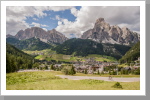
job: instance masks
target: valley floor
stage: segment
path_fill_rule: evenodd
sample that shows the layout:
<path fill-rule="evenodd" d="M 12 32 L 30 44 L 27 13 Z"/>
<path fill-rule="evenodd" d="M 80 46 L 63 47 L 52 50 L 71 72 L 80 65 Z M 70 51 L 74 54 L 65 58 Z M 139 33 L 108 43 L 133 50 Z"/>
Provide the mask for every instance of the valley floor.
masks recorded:
<path fill-rule="evenodd" d="M 99 80 L 92 78 L 92 76 L 88 78 L 84 78 L 80 80 L 70 80 L 68 77 L 68 80 L 65 76 L 64 79 L 59 76 L 55 76 L 58 75 L 62 75 L 61 72 L 57 71 L 31 71 L 33 72 L 28 72 L 12 73 L 6 74 L 6 84 L 7 82 L 6 89 L 9 90 L 139 90 L 140 88 L 140 81 L 136 82 L 120 82 L 123 88 L 122 89 L 118 88 L 111 87 L 116 83 L 115 81 L 107 81 Z M 76 78 L 81 77 L 88 77 L 86 76 L 71 76 Z M 118 78 L 113 78 L 113 80 L 116 80 Z M 99 77 L 97 76 L 97 78 L 101 78 Z M 105 77 L 106 78 L 108 79 L 108 77 Z M 103 78 L 105 78 L 104 77 L 100 77 Z M 127 78 L 122 78 L 125 79 Z M 134 79 L 136 79 L 135 77 Z"/>

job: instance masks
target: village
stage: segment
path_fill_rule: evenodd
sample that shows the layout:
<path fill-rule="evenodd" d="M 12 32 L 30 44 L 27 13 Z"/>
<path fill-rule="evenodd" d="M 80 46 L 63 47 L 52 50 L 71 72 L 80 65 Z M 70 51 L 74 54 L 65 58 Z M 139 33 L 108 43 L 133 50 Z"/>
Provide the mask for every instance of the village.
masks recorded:
<path fill-rule="evenodd" d="M 136 70 L 140 68 L 140 58 L 139 58 L 133 62 L 128 65 L 124 66 L 126 67 L 121 67 L 117 61 L 113 62 L 101 61 L 96 61 L 94 57 L 90 57 L 92 58 L 88 58 L 84 59 L 84 61 L 81 59 L 77 59 L 77 61 L 71 62 L 68 64 L 69 63 L 59 62 L 54 61 L 56 60 L 52 61 L 40 60 L 39 63 L 38 67 L 35 67 L 34 70 L 50 70 L 61 71 L 62 67 L 64 66 L 68 66 L 73 65 L 74 68 L 77 73 L 94 74 L 112 74 L 110 75 L 126 74 L 132 73 Z"/>

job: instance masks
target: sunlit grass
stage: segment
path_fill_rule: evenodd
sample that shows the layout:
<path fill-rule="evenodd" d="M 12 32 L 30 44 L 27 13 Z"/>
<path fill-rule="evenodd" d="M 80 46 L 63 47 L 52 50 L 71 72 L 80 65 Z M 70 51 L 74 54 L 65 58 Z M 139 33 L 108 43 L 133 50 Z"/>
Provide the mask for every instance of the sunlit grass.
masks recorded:
<path fill-rule="evenodd" d="M 123 64 L 118 65 L 118 67 L 128 67 L 129 65 L 125 63 Z"/>
<path fill-rule="evenodd" d="M 116 59 L 112 57 L 108 56 L 103 56 L 105 55 L 101 56 L 103 55 L 93 54 L 89 54 L 88 56 L 84 57 L 79 57 L 71 55 L 73 56 L 69 58 L 71 59 L 65 59 L 62 57 L 67 55 L 61 54 L 57 54 L 56 51 L 54 51 L 50 49 L 46 49 L 44 50 L 36 51 L 38 50 L 34 51 L 30 51 L 22 50 L 26 53 L 30 54 L 37 53 L 35 54 L 39 53 L 43 53 L 45 55 L 39 55 L 35 57 L 35 59 L 44 60 L 50 61 L 51 60 L 55 60 L 64 61 L 68 62 L 77 61 L 76 59 L 81 58 L 83 62 L 84 60 L 85 62 L 85 58 L 95 57 L 96 59 L 96 61 L 108 61 L 106 62 L 116 61 Z"/>
<path fill-rule="evenodd" d="M 54 76 L 57 75 L 63 74 L 61 72 L 53 71 L 39 71 L 37 72 L 28 72 L 14 73 L 10 73 L 6 75 L 6 79 L 7 87 L 6 85 L 7 90 L 119 90 L 116 88 L 111 87 L 117 82 L 110 82 L 98 80 L 84 79 L 86 80 L 77 80 L 61 79 L 60 77 Z M 140 82 L 120 82 L 121 86 L 122 84 L 123 89 L 118 89 L 121 90 L 139 90 L 140 88 Z M 76 75 L 82 75 L 80 74 L 76 73 L 78 74 Z"/>

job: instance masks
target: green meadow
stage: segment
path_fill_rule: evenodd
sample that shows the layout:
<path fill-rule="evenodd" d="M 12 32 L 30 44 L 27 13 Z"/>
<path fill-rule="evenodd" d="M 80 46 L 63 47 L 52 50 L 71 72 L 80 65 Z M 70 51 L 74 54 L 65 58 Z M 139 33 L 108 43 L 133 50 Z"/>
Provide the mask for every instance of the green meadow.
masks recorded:
<path fill-rule="evenodd" d="M 99 80 L 86 79 L 82 80 L 75 80 L 63 79 L 54 75 L 61 75 L 62 73 L 58 71 L 38 71 L 36 72 L 29 72 L 11 73 L 7 73 L 6 76 L 6 89 L 9 90 L 139 90 L 140 88 L 140 82 L 120 82 L 123 88 L 116 88 L 112 87 L 116 82 L 105 81 Z M 77 72 L 76 76 L 82 76 L 85 74 L 78 74 Z M 131 76 L 129 77 L 133 77 L 135 76 Z M 101 76 L 96 76 L 99 77 Z M 92 74 L 91 76 L 93 76 Z"/>
<path fill-rule="evenodd" d="M 81 61 L 85 61 L 85 59 L 94 57 L 96 61 L 103 61 L 101 62 L 105 61 L 109 62 L 114 61 L 116 61 L 116 59 L 112 57 L 103 55 L 93 54 L 89 54 L 88 56 L 84 57 L 71 55 L 57 54 L 56 51 L 54 51 L 50 49 L 44 49 L 46 50 L 36 51 L 38 50 L 34 51 L 25 51 L 24 49 L 24 52 L 29 54 L 38 53 L 44 53 L 41 55 L 38 54 L 35 58 L 35 59 L 44 60 L 50 61 L 51 60 L 61 61 L 72 62 L 77 61 L 77 59 L 81 59 Z"/>

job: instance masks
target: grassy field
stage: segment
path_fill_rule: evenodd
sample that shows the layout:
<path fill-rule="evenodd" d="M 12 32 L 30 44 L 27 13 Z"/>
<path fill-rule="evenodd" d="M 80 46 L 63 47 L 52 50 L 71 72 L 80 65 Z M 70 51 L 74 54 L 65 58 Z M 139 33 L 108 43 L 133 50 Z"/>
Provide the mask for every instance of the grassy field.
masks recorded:
<path fill-rule="evenodd" d="M 95 54 L 89 54 L 88 56 L 84 57 L 79 57 L 71 55 L 68 55 L 58 54 L 54 51 L 49 49 L 44 49 L 46 50 L 36 51 L 24 51 L 26 50 L 22 51 L 29 54 L 37 53 L 35 54 L 39 53 L 43 53 L 43 55 L 39 55 L 35 57 L 35 59 L 44 60 L 51 61 L 49 60 L 64 61 L 68 62 L 77 61 L 77 59 L 82 59 L 82 61 L 86 61 L 84 60 L 88 58 L 94 57 L 96 61 L 107 61 L 108 62 L 115 61 L 117 60 L 112 57 L 106 56 L 102 55 L 104 56 Z M 70 57 L 65 59 L 65 56 L 70 56 Z"/>
<path fill-rule="evenodd" d="M 61 79 L 61 78 L 54 75 L 58 75 L 63 73 L 60 72 L 52 71 L 38 71 L 36 72 L 28 72 L 14 73 L 10 73 L 6 75 L 6 86 L 7 90 L 139 90 L 140 88 L 140 82 L 120 82 L 121 86 L 122 84 L 123 89 L 116 88 L 112 87 L 116 82 L 109 82 L 98 80 L 84 79 L 86 80 L 75 80 Z M 84 75 L 78 73 L 75 75 Z"/>

